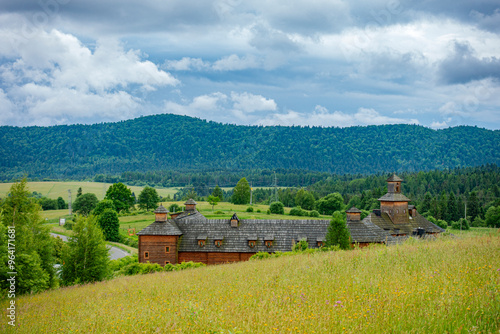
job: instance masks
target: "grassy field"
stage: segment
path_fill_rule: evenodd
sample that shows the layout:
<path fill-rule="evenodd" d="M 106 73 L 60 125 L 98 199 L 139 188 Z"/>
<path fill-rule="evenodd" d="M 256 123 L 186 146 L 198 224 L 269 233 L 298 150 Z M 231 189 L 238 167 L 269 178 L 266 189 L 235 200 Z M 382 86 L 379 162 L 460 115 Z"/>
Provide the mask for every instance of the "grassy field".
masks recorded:
<path fill-rule="evenodd" d="M 402 245 L 389 247 L 380 246 L 346 251 L 307 254 L 208 267 L 189 270 L 119 278 L 110 281 L 19 297 L 17 301 L 17 327 L 14 331 L 21 333 L 298 333 L 498 333 L 500 327 L 500 237 L 496 231 L 485 236 L 442 238 L 436 241 L 411 241 Z M 14 332 L 4 319 L 0 324 L 0 333 Z M 2 301 L 1 308 L 6 310 L 7 302 Z"/>
<path fill-rule="evenodd" d="M 66 201 L 68 200 L 68 189 L 71 189 L 73 200 L 76 198 L 78 188 L 82 188 L 83 193 L 94 193 L 101 201 L 104 197 L 105 193 L 111 184 L 109 183 L 85 182 L 49 182 L 28 182 L 28 188 L 31 193 L 35 191 L 49 198 L 54 199 L 61 197 Z M 160 196 L 165 197 L 169 195 L 172 197 L 178 190 L 178 188 L 156 188 L 157 191 Z M 5 197 L 13 183 L 0 183 L 0 197 Z M 138 196 L 141 191 L 142 191 L 143 187 L 133 186 L 126 186 Z"/>

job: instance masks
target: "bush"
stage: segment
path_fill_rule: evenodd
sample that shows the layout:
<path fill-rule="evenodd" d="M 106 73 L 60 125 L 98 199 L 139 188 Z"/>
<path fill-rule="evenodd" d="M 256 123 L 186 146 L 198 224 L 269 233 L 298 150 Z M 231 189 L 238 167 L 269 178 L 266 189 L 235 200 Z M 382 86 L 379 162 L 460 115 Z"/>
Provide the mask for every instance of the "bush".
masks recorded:
<path fill-rule="evenodd" d="M 306 239 L 301 239 L 300 241 L 295 244 L 292 248 L 292 251 L 297 252 L 299 252 L 307 250 L 309 247 L 308 243 L 307 243 Z"/>
<path fill-rule="evenodd" d="M 182 211 L 180 206 L 178 204 L 174 203 L 170 205 L 168 209 L 171 212 L 178 212 Z"/>
<path fill-rule="evenodd" d="M 275 214 L 284 214 L 284 206 L 282 202 L 275 202 L 271 203 L 269 208 L 269 212 Z"/>
<path fill-rule="evenodd" d="M 219 210 L 220 211 L 215 211 L 214 215 L 215 214 L 224 214 L 224 212 Z"/>
<path fill-rule="evenodd" d="M 311 210 L 313 211 L 309 212 L 309 216 L 312 217 L 316 217 L 316 218 L 320 216 L 319 212 L 315 210 Z"/>
<path fill-rule="evenodd" d="M 439 219 L 435 224 L 440 227 L 444 229 L 447 229 L 448 225 L 448 223 L 446 221 Z"/>
<path fill-rule="evenodd" d="M 256 210 L 258 211 L 256 212 L 261 213 L 261 210 L 259 209 Z"/>
<path fill-rule="evenodd" d="M 486 224 L 485 220 L 481 219 L 480 216 L 476 216 L 476 217 L 472 223 L 471 224 L 472 227 L 485 227 L 486 225 Z"/>
<path fill-rule="evenodd" d="M 72 230 L 73 228 L 73 224 L 75 223 L 67 221 L 66 221 L 64 225 L 63 226 L 64 228 L 68 230 Z"/>
<path fill-rule="evenodd" d="M 295 207 L 290 210 L 290 215 L 295 216 L 308 216 L 308 212 L 304 210 L 299 206 L 300 207 Z"/>
<path fill-rule="evenodd" d="M 465 230 L 469 230 L 470 228 L 468 221 L 462 218 L 460 218 L 460 220 L 456 222 L 452 222 L 451 228 L 453 229 L 460 230 L 460 229 Z"/>
<path fill-rule="evenodd" d="M 246 210 L 246 212 L 254 212 L 254 208 L 252 207 L 248 207 Z"/>

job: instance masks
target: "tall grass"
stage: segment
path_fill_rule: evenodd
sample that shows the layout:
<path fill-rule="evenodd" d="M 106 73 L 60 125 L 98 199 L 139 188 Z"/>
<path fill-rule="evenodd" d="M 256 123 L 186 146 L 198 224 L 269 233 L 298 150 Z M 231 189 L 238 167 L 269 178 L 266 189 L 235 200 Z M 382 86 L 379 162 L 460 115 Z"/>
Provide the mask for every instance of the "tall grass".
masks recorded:
<path fill-rule="evenodd" d="M 435 241 L 410 241 L 404 244 L 390 247 L 376 246 L 356 250 L 308 254 L 171 272 L 120 278 L 95 284 L 68 288 L 17 298 L 17 333 L 163 333 L 167 332 L 186 333 L 387 333 L 498 333 L 500 326 L 500 235 L 493 233 L 487 236 L 452 238 L 443 237 Z M 3 317 L 0 332 L 7 332 L 11 330 Z M 1 307 L 4 311 L 8 302 L 2 301 Z"/>

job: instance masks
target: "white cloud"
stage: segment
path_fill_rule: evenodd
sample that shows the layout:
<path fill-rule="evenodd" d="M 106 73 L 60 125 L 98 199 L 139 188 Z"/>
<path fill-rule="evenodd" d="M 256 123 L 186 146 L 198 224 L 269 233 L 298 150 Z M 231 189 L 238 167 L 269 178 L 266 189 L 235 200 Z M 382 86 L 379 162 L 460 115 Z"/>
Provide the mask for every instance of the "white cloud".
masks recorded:
<path fill-rule="evenodd" d="M 218 92 L 207 95 L 203 95 L 195 97 L 191 102 L 182 104 L 170 101 L 166 101 L 164 104 L 164 110 L 165 112 L 196 117 L 201 117 L 209 115 L 209 113 L 212 113 L 223 108 L 222 104 L 226 101 L 227 97 L 226 95 Z"/>
<path fill-rule="evenodd" d="M 231 92 L 231 98 L 234 103 L 233 106 L 234 109 L 239 110 L 249 113 L 257 111 L 267 111 L 265 110 L 273 111 L 277 109 L 277 105 L 273 99 L 267 99 L 260 95 L 256 95 L 245 92 L 240 94 L 239 93 Z"/>
<path fill-rule="evenodd" d="M 178 60 L 167 60 L 164 65 L 165 68 L 169 70 L 184 71 L 195 70 L 199 71 L 200 70 L 206 69 L 210 66 L 200 58 L 183 57 L 182 59 Z"/>
<path fill-rule="evenodd" d="M 382 115 L 373 109 L 361 108 L 354 114 L 349 114 L 339 111 L 329 112 L 325 107 L 318 105 L 311 114 L 300 113 L 292 110 L 287 111 L 287 113 L 281 114 L 277 113 L 269 116 L 257 122 L 257 124 L 268 125 L 282 125 L 289 126 L 293 125 L 308 126 L 328 126 L 345 127 L 357 125 L 369 125 L 392 124 L 398 124 L 402 123 L 409 124 L 419 124 L 418 120 L 414 119 L 408 119 L 394 118 Z"/>
<path fill-rule="evenodd" d="M 230 55 L 214 62 L 211 68 L 218 71 L 229 71 L 242 70 L 250 68 L 255 68 L 260 67 L 259 62 L 253 56 L 241 57 L 235 54 Z"/>
<path fill-rule="evenodd" d="M 132 96 L 128 90 L 130 85 L 139 86 L 139 90 L 143 93 L 154 90 L 158 87 L 170 85 L 175 86 L 180 82 L 170 74 L 160 70 L 153 62 L 141 60 L 139 51 L 130 50 L 126 51 L 116 40 L 99 40 L 93 52 L 74 36 L 53 30 L 49 32 L 42 32 L 28 44 L 20 45 L 16 55 L 3 54 L 13 60 L 0 65 L 0 76 L 5 85 L 5 92 L 2 98 L 6 98 L 20 110 L 19 121 L 22 125 L 24 119 L 29 119 L 31 124 L 39 124 L 50 125 L 49 118 L 55 123 L 81 121 L 86 122 L 103 117 L 109 120 L 119 120 L 138 116 L 141 109 L 141 98 Z"/>
<path fill-rule="evenodd" d="M 431 123 L 430 127 L 434 129 L 440 129 L 449 127 L 449 126 L 446 121 L 438 122 L 439 121 L 435 121 Z"/>

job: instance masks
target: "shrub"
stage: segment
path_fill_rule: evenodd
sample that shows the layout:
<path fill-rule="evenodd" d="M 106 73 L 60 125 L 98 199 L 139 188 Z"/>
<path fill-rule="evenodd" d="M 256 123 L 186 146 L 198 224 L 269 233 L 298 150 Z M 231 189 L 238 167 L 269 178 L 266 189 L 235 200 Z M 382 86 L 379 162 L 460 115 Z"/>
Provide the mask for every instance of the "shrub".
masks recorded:
<path fill-rule="evenodd" d="M 452 222 L 451 228 L 453 229 L 460 230 L 460 229 L 465 230 L 469 230 L 470 228 L 468 221 L 462 218 L 460 218 L 460 220 L 456 222 Z"/>
<path fill-rule="evenodd" d="M 261 213 L 261 210 L 259 209 L 256 210 L 258 211 L 256 212 Z"/>
<path fill-rule="evenodd" d="M 297 252 L 299 252 L 307 250 L 309 247 L 308 243 L 307 243 L 306 239 L 301 239 L 300 241 L 295 244 L 292 248 L 292 251 Z"/>
<path fill-rule="evenodd" d="M 174 203 L 170 205 L 168 209 L 171 212 L 179 212 L 181 211 L 181 207 L 178 204 Z"/>
<path fill-rule="evenodd" d="M 282 202 L 275 202 L 271 203 L 269 208 L 269 212 L 275 214 L 284 214 L 284 206 Z"/>
<path fill-rule="evenodd" d="M 448 227 L 448 223 L 446 221 L 439 219 L 435 224 L 440 227 L 444 229 L 446 229 Z"/>
<path fill-rule="evenodd" d="M 69 230 L 73 230 L 73 224 L 75 223 L 67 221 L 66 221 L 64 225 L 63 225 L 65 229 Z"/>
<path fill-rule="evenodd" d="M 472 227 L 485 227 L 486 225 L 486 224 L 485 220 L 481 219 L 480 216 L 476 216 L 476 217 L 471 224 Z"/>
<path fill-rule="evenodd" d="M 309 211 L 309 216 L 312 217 L 319 217 L 320 215 L 318 211 L 314 210 L 313 209 L 310 213 Z"/>
<path fill-rule="evenodd" d="M 254 212 L 254 208 L 252 207 L 248 207 L 246 210 L 246 212 Z"/>
<path fill-rule="evenodd" d="M 304 210 L 299 206 L 300 207 L 295 207 L 290 210 L 290 215 L 295 216 L 308 216 L 308 212 Z"/>
<path fill-rule="evenodd" d="M 224 212 L 219 210 L 220 211 L 215 211 L 215 214 L 224 214 Z"/>

